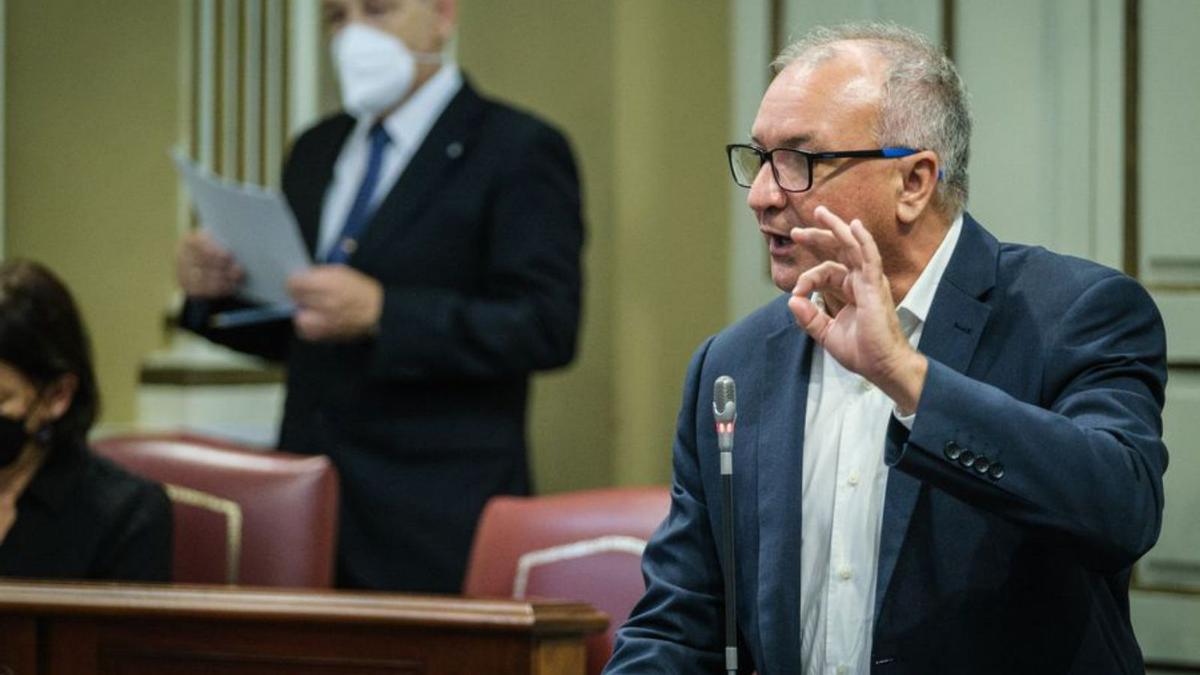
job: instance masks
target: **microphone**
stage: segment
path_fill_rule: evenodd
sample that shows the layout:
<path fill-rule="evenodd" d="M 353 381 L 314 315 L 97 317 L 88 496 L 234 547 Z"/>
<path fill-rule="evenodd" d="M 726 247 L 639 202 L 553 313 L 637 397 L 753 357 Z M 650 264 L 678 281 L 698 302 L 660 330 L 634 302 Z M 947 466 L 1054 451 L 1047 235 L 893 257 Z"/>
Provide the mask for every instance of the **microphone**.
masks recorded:
<path fill-rule="evenodd" d="M 720 468 L 722 487 L 722 508 L 723 518 L 722 549 L 725 558 L 724 577 L 725 621 L 725 658 L 727 674 L 735 675 L 738 668 L 736 609 L 736 594 L 734 556 L 733 475 L 732 455 L 736 416 L 736 388 L 733 378 L 723 374 L 714 381 L 713 410 L 720 455 Z"/>
<path fill-rule="evenodd" d="M 713 407 L 714 415 L 718 437 L 718 446 L 721 453 L 721 471 L 723 475 L 732 473 L 732 461 L 731 457 L 736 416 L 736 387 L 733 378 L 726 374 L 717 378 L 714 384 Z"/>

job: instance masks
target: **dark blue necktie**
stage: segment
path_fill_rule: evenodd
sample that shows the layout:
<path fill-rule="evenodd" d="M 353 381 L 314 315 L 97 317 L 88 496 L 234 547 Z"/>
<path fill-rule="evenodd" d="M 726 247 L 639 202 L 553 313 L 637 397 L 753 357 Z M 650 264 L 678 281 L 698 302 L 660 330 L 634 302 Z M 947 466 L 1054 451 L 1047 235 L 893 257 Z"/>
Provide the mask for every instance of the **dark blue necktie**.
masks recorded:
<path fill-rule="evenodd" d="M 381 123 L 376 123 L 368 133 L 369 151 L 365 173 L 354 201 L 341 232 L 333 247 L 326 254 L 326 263 L 345 263 L 357 249 L 359 238 L 371 218 L 372 212 L 371 202 L 379 181 L 384 150 L 391 140 Z"/>

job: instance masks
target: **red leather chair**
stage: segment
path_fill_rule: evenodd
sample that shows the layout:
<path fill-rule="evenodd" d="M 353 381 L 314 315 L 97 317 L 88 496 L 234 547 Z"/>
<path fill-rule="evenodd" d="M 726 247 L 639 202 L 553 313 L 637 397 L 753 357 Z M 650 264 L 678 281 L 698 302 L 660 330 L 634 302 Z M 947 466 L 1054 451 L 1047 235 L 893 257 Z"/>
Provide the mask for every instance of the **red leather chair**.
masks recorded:
<path fill-rule="evenodd" d="M 92 443 L 93 450 L 133 472 L 165 484 L 174 512 L 174 581 L 185 583 L 219 583 L 295 587 L 331 587 L 334 579 L 335 540 L 338 511 L 338 481 L 335 469 L 327 457 L 295 455 L 266 449 L 252 449 L 226 441 L 189 434 L 131 435 L 107 437 Z"/>
<path fill-rule="evenodd" d="M 641 554 L 646 542 L 669 511 L 670 498 L 668 487 L 649 487 L 603 489 L 536 497 L 496 497 L 487 502 L 475 535 L 463 592 L 470 596 L 539 597 L 584 601 L 608 614 L 611 620 L 606 633 L 588 638 L 588 673 L 598 675 L 611 654 L 613 637 L 645 590 L 640 570 Z"/>

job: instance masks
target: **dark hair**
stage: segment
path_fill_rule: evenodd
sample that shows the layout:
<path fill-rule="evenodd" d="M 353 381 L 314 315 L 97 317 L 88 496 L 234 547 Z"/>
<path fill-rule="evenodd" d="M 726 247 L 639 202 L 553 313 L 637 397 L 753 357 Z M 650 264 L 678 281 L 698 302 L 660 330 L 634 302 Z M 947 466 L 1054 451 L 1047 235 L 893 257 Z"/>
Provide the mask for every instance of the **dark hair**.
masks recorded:
<path fill-rule="evenodd" d="M 17 259 L 0 263 L 0 357 L 41 389 L 63 375 L 72 374 L 78 379 L 78 385 L 68 410 L 58 419 L 48 425 L 50 445 L 56 448 L 83 447 L 88 433 L 98 414 L 99 398 L 92 363 L 90 344 L 75 303 L 65 285 L 45 267 L 35 262 Z"/>

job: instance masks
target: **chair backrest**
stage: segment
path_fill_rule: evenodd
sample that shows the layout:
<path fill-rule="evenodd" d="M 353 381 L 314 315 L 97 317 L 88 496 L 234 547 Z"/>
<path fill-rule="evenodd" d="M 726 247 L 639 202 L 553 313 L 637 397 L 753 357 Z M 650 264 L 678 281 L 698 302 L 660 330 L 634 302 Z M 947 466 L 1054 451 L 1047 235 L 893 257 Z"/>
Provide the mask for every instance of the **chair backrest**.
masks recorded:
<path fill-rule="evenodd" d="M 611 623 L 605 633 L 588 639 L 588 673 L 598 674 L 611 654 L 613 637 L 645 590 L 640 568 L 642 548 L 669 510 L 670 498 L 668 487 L 650 487 L 601 489 L 537 497 L 495 497 L 489 501 L 481 517 L 474 539 L 463 592 L 470 596 L 540 597 L 585 601 L 609 615 Z"/>
<path fill-rule="evenodd" d="M 189 434 L 136 434 L 102 438 L 91 443 L 95 451 L 137 474 L 164 483 L 174 508 L 174 581 L 184 583 L 232 583 L 248 585 L 304 587 L 331 587 L 333 582 L 338 504 L 338 481 L 335 469 L 327 457 L 297 455 L 265 449 L 252 449 L 226 441 Z"/>

